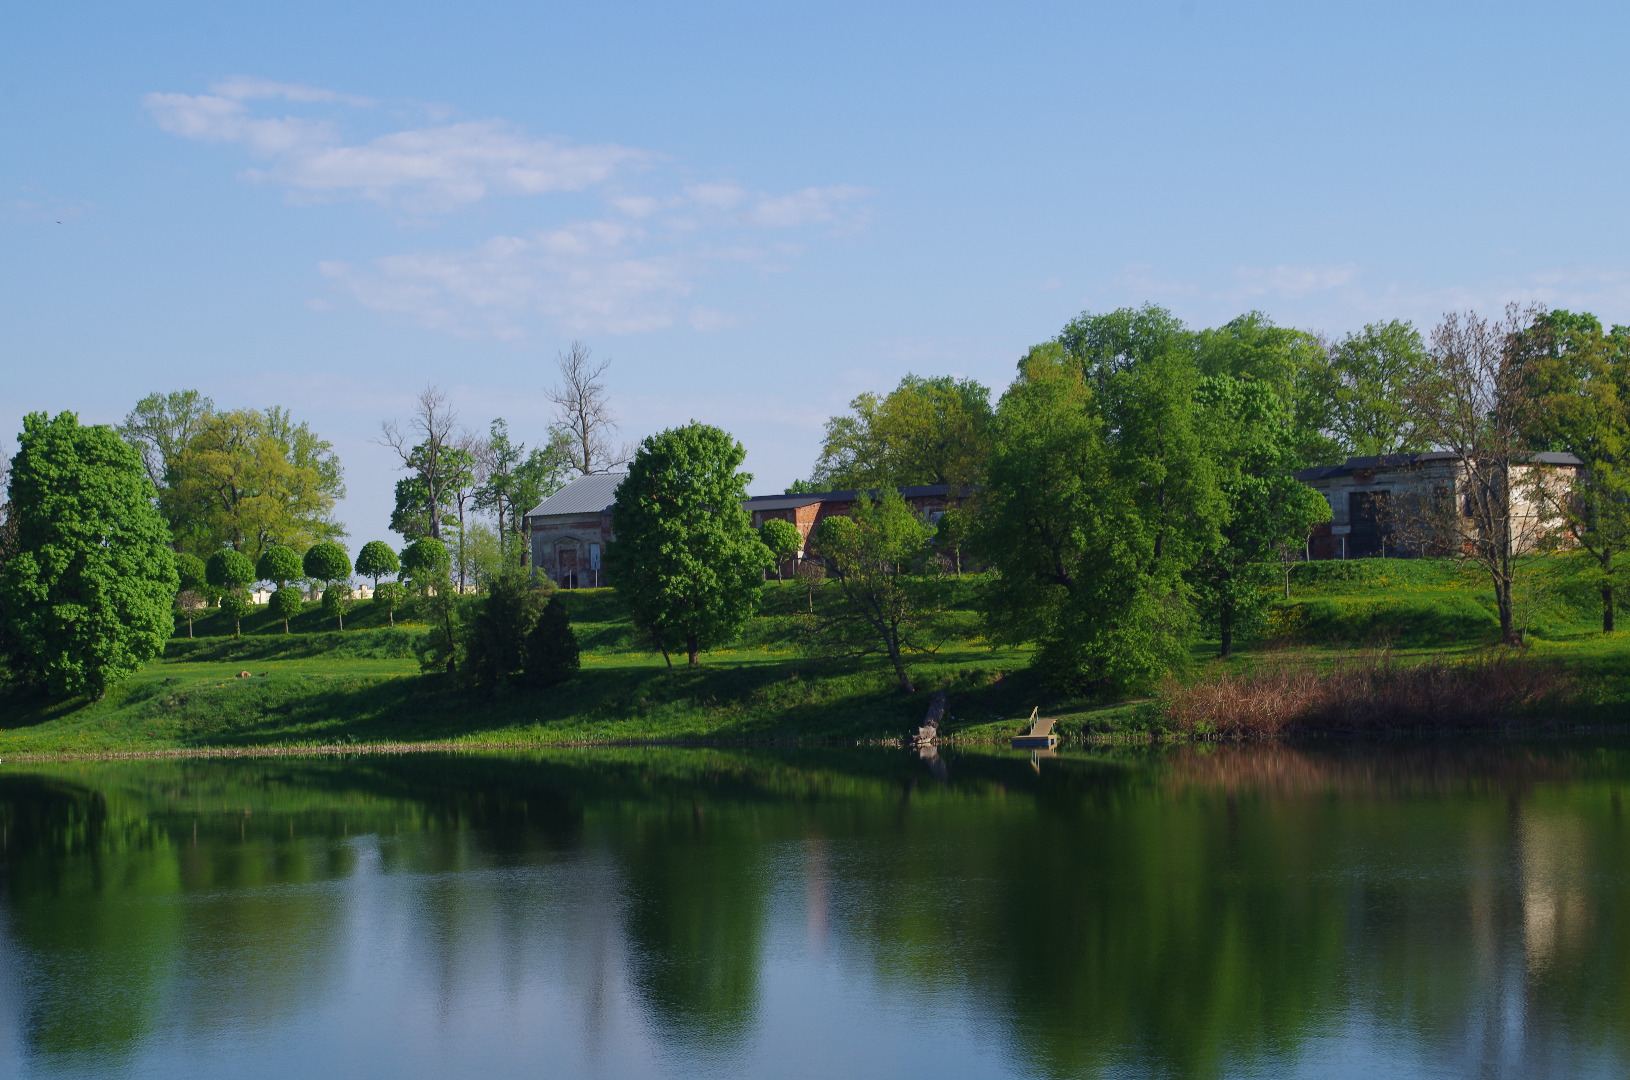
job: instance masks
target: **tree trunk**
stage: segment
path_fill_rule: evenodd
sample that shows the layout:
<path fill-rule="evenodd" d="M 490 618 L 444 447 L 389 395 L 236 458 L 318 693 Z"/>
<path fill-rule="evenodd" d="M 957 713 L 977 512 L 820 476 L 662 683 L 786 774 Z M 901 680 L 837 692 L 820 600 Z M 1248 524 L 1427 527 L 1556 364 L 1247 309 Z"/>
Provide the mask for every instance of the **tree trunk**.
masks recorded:
<path fill-rule="evenodd" d="M 891 635 L 888 645 L 888 654 L 902 691 L 908 694 L 914 693 L 914 688 L 909 673 L 902 660 L 900 653 L 897 637 Z"/>
<path fill-rule="evenodd" d="M 285 634 L 288 635 L 290 631 L 289 626 L 289 621 L 286 617 L 283 621 L 284 625 Z"/>
<path fill-rule="evenodd" d="M 1602 604 L 1602 624 L 1604 633 L 1612 633 L 1615 628 L 1615 613 L 1613 596 L 1611 584 L 1606 584 L 1601 588 Z"/>
<path fill-rule="evenodd" d="M 686 642 L 688 662 L 688 666 L 696 666 L 698 663 L 698 655 L 699 649 L 697 636 L 694 634 L 688 634 Z"/>
<path fill-rule="evenodd" d="M 1232 603 L 1226 601 L 1221 605 L 1220 614 L 1220 657 L 1225 660 L 1231 659 L 1232 651 L 1234 613 Z"/>
<path fill-rule="evenodd" d="M 343 632 L 343 612 L 338 611 L 336 612 L 338 623 L 338 627 L 341 632 Z"/>
<path fill-rule="evenodd" d="M 390 627 L 394 628 L 394 609 L 390 608 L 387 613 Z"/>
<path fill-rule="evenodd" d="M 193 639 L 194 635 L 193 630 L 193 619 L 191 614 L 189 611 L 188 617 L 189 639 Z"/>

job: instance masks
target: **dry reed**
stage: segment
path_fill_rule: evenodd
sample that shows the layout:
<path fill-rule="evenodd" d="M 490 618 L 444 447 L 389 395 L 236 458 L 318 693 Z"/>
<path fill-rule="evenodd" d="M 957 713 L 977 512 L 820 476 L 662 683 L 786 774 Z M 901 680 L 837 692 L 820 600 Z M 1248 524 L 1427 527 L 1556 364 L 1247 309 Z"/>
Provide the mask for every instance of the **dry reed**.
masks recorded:
<path fill-rule="evenodd" d="M 1578 692 L 1577 680 L 1562 666 L 1497 652 L 1457 660 L 1440 657 L 1405 663 L 1385 652 L 1347 656 L 1321 666 L 1318 662 L 1285 657 L 1269 659 L 1251 668 L 1184 685 L 1171 680 L 1160 695 L 1168 725 L 1181 732 L 1229 737 L 1268 736 L 1306 732 L 1361 731 L 1488 726 L 1571 700 Z"/>

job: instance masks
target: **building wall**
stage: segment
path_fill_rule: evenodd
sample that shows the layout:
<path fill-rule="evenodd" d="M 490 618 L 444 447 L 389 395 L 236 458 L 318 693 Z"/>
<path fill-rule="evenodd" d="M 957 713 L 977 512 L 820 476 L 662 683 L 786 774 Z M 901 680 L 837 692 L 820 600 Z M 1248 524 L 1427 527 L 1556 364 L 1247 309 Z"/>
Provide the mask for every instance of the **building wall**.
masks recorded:
<path fill-rule="evenodd" d="M 606 513 L 529 517 L 533 571 L 543 573 L 558 585 L 567 588 L 594 587 L 600 585 L 604 570 L 595 568 L 596 556 L 603 563 L 604 550 L 611 538 L 610 515 Z"/>

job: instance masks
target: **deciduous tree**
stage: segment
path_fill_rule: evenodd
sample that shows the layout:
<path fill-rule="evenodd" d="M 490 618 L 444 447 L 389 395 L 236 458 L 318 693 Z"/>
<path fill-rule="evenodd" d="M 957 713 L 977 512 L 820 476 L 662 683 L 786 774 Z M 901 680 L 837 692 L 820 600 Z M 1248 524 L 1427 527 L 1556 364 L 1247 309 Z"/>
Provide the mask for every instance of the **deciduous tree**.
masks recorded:
<path fill-rule="evenodd" d="M 1395 321 L 1367 324 L 1357 333 L 1350 333 L 1329 347 L 1326 389 L 1331 405 L 1329 429 L 1346 454 L 1374 456 L 1415 452 L 1429 448 L 1411 413 L 1408 397 L 1410 387 L 1424 378 L 1433 361 L 1419 332 L 1408 321 Z"/>
<path fill-rule="evenodd" d="M 108 426 L 81 427 L 75 414 L 65 412 L 52 419 L 41 413 L 28 414 L 10 478 L 8 524 L 15 524 L 16 551 L 0 571 L 0 613 L 20 663 L 57 695 L 84 693 L 97 697 L 159 653 L 173 629 L 172 601 L 179 586 L 168 530 L 154 506 L 154 488 L 137 453 Z"/>
<path fill-rule="evenodd" d="M 617 449 L 612 442 L 617 426 L 603 381 L 611 359 L 594 360 L 590 348 L 575 340 L 557 361 L 561 381 L 549 390 L 549 396 L 555 405 L 558 427 L 567 434 L 564 443 L 569 449 L 572 468 L 580 475 L 608 472 L 629 460 L 627 448 Z"/>
<path fill-rule="evenodd" d="M 432 386 L 426 388 L 417 399 L 414 411 L 405 423 L 393 420 L 382 423 L 380 442 L 397 453 L 404 468 L 410 471 L 419 483 L 418 494 L 423 497 L 425 535 L 440 540 L 450 483 L 457 479 L 457 463 L 447 460 L 448 451 L 455 446 L 457 413 L 450 405 L 445 393 Z M 393 517 L 392 528 L 406 535 Z M 398 509 L 402 504 L 402 489 L 398 484 Z"/>
<path fill-rule="evenodd" d="M 964 487 L 979 483 L 987 450 L 987 429 L 991 415 L 989 390 L 972 379 L 907 375 L 886 397 L 865 392 L 850 402 L 851 414 L 828 419 L 821 453 L 811 479 L 824 489 L 877 488 L 888 486 L 948 484 Z"/>
<path fill-rule="evenodd" d="M 789 522 L 781 519 L 768 519 L 759 527 L 758 534 L 760 540 L 770 553 L 774 563 L 778 581 L 784 580 L 782 568 L 784 562 L 797 557 L 803 548 L 803 536 L 796 526 Z"/>
<path fill-rule="evenodd" d="M 635 455 L 627 477 L 619 484 L 611 515 L 615 540 L 605 554 L 618 599 L 628 607 L 634 625 L 667 657 L 670 651 L 682 647 L 693 666 L 700 651 L 732 639 L 754 610 L 770 555 L 753 533 L 749 515 L 742 508 L 750 475 L 736 471 L 746 456 L 740 443 L 718 428 L 693 422 L 644 439 Z"/>
<path fill-rule="evenodd" d="M 269 608 L 275 617 L 279 618 L 283 623 L 285 635 L 289 633 L 289 620 L 300 614 L 303 609 L 303 600 L 299 586 L 281 585 L 269 598 Z"/>
<path fill-rule="evenodd" d="M 260 580 L 271 582 L 280 588 L 302 576 L 303 568 L 301 557 L 291 548 L 280 545 L 274 545 L 264 550 L 255 566 L 255 577 Z"/>
<path fill-rule="evenodd" d="M 379 578 L 399 573 L 401 568 L 398 556 L 386 543 L 377 540 L 365 543 L 359 551 L 356 561 L 355 570 L 357 574 L 373 580 L 376 596 L 379 585 Z"/>

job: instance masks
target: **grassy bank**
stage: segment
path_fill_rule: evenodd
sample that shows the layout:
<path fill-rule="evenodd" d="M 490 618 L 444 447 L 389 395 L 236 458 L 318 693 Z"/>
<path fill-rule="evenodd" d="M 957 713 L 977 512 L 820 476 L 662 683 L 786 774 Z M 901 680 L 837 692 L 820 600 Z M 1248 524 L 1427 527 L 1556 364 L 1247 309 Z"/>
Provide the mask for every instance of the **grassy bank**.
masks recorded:
<path fill-rule="evenodd" d="M 991 648 L 978 637 L 971 580 L 957 583 L 949 620 L 958 634 L 915 671 L 920 693 L 903 696 L 887 671 L 875 664 L 821 664 L 799 654 L 795 638 L 808 595 L 794 583 L 768 586 L 762 610 L 733 647 L 706 654 L 698 668 L 668 668 L 661 657 L 642 650 L 608 589 L 563 594 L 584 651 L 580 677 L 553 690 L 481 695 L 420 674 L 411 647 L 421 628 L 399 610 L 396 628 L 368 601 L 357 604 L 343 633 L 314 606 L 291 621 L 290 634 L 264 611 L 243 620 L 241 637 L 218 611 L 179 627 L 164 656 L 96 702 L 16 698 L 0 701 L 0 755 L 403 743 L 541 745 L 597 742 L 863 740 L 898 738 L 920 722 L 929 690 L 946 689 L 951 699 L 950 735 L 969 741 L 1006 739 L 1035 705 L 1060 718 L 1066 738 L 1248 734 L 1357 728 L 1349 702 L 1381 702 L 1396 726 L 1487 725 L 1490 720 L 1561 720 L 1571 723 L 1619 723 L 1630 714 L 1630 634 L 1601 635 L 1591 608 L 1550 599 L 1537 605 L 1522 679 L 1505 679 L 1510 694 L 1491 700 L 1483 656 L 1497 630 L 1490 597 L 1476 578 L 1448 563 L 1368 560 L 1296 567 L 1289 600 L 1278 600 L 1266 638 L 1227 663 L 1216 660 L 1214 644 L 1200 643 L 1192 670 L 1139 701 L 1106 701 L 1049 694 L 1026 669 L 1026 650 Z"/>

